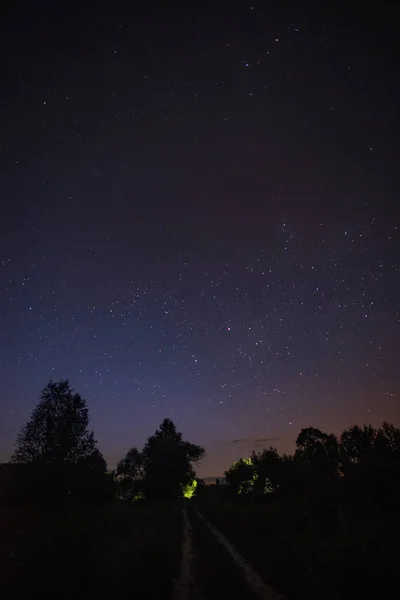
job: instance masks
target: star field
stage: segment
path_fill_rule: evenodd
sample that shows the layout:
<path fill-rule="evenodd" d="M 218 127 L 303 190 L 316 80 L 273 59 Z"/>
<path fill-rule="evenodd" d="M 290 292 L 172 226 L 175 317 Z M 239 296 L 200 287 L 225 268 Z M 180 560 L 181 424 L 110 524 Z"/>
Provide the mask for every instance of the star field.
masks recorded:
<path fill-rule="evenodd" d="M 197 10 L 188 6 L 125 14 L 101 2 L 89 10 L 71 6 L 67 15 L 45 8 L 7 15 L 2 43 L 7 62 L 1 123 L 3 135 L 0 188 L 3 209 L 0 230 L 0 459 L 7 461 L 19 426 L 25 422 L 48 378 L 68 377 L 73 387 L 87 398 L 99 447 L 111 466 L 134 444 L 140 447 L 164 417 L 172 417 L 189 440 L 204 445 L 208 453 L 200 472 L 204 476 L 220 474 L 235 459 L 258 445 L 251 440 L 271 438 L 280 450 L 289 451 L 300 428 L 313 425 L 334 432 L 355 423 L 399 422 L 399 227 L 397 161 L 399 155 L 398 84 L 386 15 L 330 15 L 288 5 L 267 9 L 262 2 Z M 368 38 L 371 25 L 375 32 L 373 45 Z M 239 448 L 232 440 L 248 440 Z"/>

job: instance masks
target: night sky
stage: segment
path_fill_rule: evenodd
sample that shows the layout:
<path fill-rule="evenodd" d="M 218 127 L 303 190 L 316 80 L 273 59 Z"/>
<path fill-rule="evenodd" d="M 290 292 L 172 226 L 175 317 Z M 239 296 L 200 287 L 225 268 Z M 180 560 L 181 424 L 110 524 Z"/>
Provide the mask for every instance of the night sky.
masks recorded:
<path fill-rule="evenodd" d="M 1 35 L 0 322 L 0 460 L 8 460 L 19 428 L 28 418 L 47 380 L 65 378 L 87 399 L 99 447 L 111 467 L 133 445 L 140 447 L 164 417 L 171 417 L 188 440 L 204 445 L 208 455 L 199 471 L 202 476 L 219 475 L 236 459 L 270 443 L 289 452 L 301 427 L 313 426 L 337 433 L 352 424 L 400 422 L 400 350 L 399 111 L 400 86 L 395 56 L 398 21 L 389 7 L 334 10 L 281 2 L 145 3 L 137 10 L 119 2 L 16 3 L 3 14 Z"/>

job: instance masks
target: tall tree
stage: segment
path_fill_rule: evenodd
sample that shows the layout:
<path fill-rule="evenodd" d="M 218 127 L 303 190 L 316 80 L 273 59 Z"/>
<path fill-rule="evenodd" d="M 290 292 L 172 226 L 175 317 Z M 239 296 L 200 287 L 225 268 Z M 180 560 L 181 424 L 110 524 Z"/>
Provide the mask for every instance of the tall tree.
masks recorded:
<path fill-rule="evenodd" d="M 93 432 L 88 430 L 89 420 L 88 410 L 86 402 L 79 394 L 74 392 L 67 379 L 56 382 L 50 381 L 41 393 L 39 402 L 33 411 L 30 420 L 22 428 L 17 439 L 16 448 L 11 460 L 18 463 L 33 463 L 62 465 L 79 463 L 97 471 L 105 471 L 106 465 L 103 457 L 97 448 Z"/>
<path fill-rule="evenodd" d="M 195 476 L 193 465 L 198 463 L 205 456 L 205 450 L 201 447 L 183 440 L 181 433 L 177 431 L 173 421 L 165 418 L 154 435 L 149 437 L 142 451 L 144 473 L 143 488 L 146 498 L 151 499 L 172 499 L 182 496 L 185 487 L 192 482 Z"/>

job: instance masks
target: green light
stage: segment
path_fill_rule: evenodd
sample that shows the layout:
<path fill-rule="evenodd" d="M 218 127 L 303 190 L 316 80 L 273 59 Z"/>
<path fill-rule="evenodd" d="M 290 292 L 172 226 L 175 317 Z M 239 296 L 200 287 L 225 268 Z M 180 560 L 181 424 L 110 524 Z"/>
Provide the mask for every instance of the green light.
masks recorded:
<path fill-rule="evenodd" d="M 145 498 L 145 496 L 143 492 L 138 492 L 133 498 L 134 503 L 136 501 L 144 500 Z"/>
<path fill-rule="evenodd" d="M 197 485 L 197 480 L 193 478 L 193 481 L 184 485 L 183 488 L 183 496 L 186 498 L 190 499 L 195 493 L 195 492 Z"/>

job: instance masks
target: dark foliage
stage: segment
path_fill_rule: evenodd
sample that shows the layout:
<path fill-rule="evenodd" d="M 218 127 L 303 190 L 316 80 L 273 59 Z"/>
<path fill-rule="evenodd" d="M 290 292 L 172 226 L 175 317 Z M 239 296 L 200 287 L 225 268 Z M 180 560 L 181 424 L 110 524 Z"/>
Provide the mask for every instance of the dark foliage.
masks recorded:
<path fill-rule="evenodd" d="M 193 465 L 199 462 L 205 455 L 204 449 L 196 445 L 183 440 L 181 433 L 177 431 L 173 422 L 169 419 L 165 419 L 153 435 L 149 437 L 141 453 L 136 448 L 132 448 L 122 460 L 118 462 L 116 472 L 122 497 L 132 498 L 142 492 L 147 500 L 168 500 L 181 497 L 185 485 L 193 481 L 195 477 Z"/>
<path fill-rule="evenodd" d="M 339 471 L 340 456 L 338 440 L 335 435 L 322 432 L 318 429 L 311 427 L 302 430 L 297 438 L 296 443 L 297 448 L 295 456 L 296 459 L 305 461 L 310 468 L 321 477 L 333 477 L 337 475 Z"/>
<path fill-rule="evenodd" d="M 197 496 L 196 502 L 204 515 L 224 533 L 246 557 L 284 596 L 303 600 L 313 598 L 362 598 L 372 600 L 378 595 L 388 595 L 399 586 L 398 565 L 398 542 L 400 534 L 400 430 L 387 422 L 379 428 L 354 426 L 343 432 L 339 438 L 314 428 L 303 429 L 297 438 L 296 451 L 293 456 L 280 456 L 274 447 L 238 461 L 224 474 L 229 485 L 207 486 L 207 490 Z"/>
<path fill-rule="evenodd" d="M 116 470 L 116 475 L 118 487 L 118 494 L 120 498 L 128 499 L 132 499 L 142 491 L 144 471 L 144 462 L 142 454 L 135 448 L 131 448 L 127 453 L 124 458 L 117 463 Z"/>
<path fill-rule="evenodd" d="M 182 487 L 194 479 L 195 474 L 192 463 L 196 463 L 204 456 L 205 452 L 201 447 L 182 440 L 182 434 L 177 431 L 173 422 L 169 419 L 165 419 L 153 436 L 149 437 L 143 449 L 143 453 L 145 473 L 143 483 L 143 490 L 147 499 L 160 500 L 179 498 L 182 494 Z"/>
<path fill-rule="evenodd" d="M 105 470 L 106 464 L 96 445 L 93 432 L 88 430 L 89 419 L 86 401 L 77 393 L 73 391 L 67 380 L 56 382 L 50 381 L 42 391 L 39 402 L 33 411 L 31 418 L 21 430 L 17 439 L 16 449 L 10 462 L 23 463 L 34 463 L 59 465 L 84 462 L 86 466 L 95 470 Z"/>
<path fill-rule="evenodd" d="M 83 462 L 76 464 L 68 464 L 60 465 L 37 463 L 16 464 L 10 463 L 0 465 L 0 500 L 2 504 L 23 506 L 28 505 L 36 505 L 66 503 L 70 504 L 89 503 L 101 504 L 112 500 L 115 495 L 115 487 L 111 477 L 104 472 L 88 469 Z"/>
<path fill-rule="evenodd" d="M 234 494 L 246 494 L 250 492 L 253 485 L 255 473 L 255 468 L 250 459 L 243 458 L 232 465 L 225 473 L 225 478 Z"/>
<path fill-rule="evenodd" d="M 7 499 L 17 503 L 32 502 L 51 502 L 65 500 L 99 500 L 108 498 L 113 495 L 112 481 L 106 473 L 106 462 L 97 447 L 93 432 L 88 429 L 89 417 L 86 401 L 77 393 L 72 390 L 67 379 L 56 382 L 50 381 L 42 391 L 39 402 L 33 411 L 30 419 L 22 429 L 18 436 L 15 450 L 9 467 Z"/>
<path fill-rule="evenodd" d="M 360 510 L 369 514 L 395 509 L 399 505 L 400 497 L 400 430 L 385 421 L 381 428 L 375 429 L 370 426 L 359 427 L 355 426 L 343 432 L 341 438 L 341 452 L 343 479 L 343 489 L 347 498 L 351 499 L 355 519 Z"/>
<path fill-rule="evenodd" d="M 296 441 L 297 448 L 294 456 L 280 456 L 274 447 L 257 454 L 253 453 L 249 458 L 242 459 L 233 464 L 225 474 L 226 480 L 229 484 L 230 493 L 248 500 L 268 500 L 278 495 L 306 499 L 307 504 L 313 512 L 315 519 L 319 519 L 329 527 L 343 527 L 347 515 L 354 514 L 354 518 L 362 512 L 380 511 L 384 508 L 393 509 L 400 500 L 400 430 L 391 424 L 383 423 L 381 428 L 376 429 L 369 425 L 363 427 L 355 426 L 343 432 L 339 440 L 332 434 L 328 434 L 314 428 L 306 428 L 301 431 Z"/>

